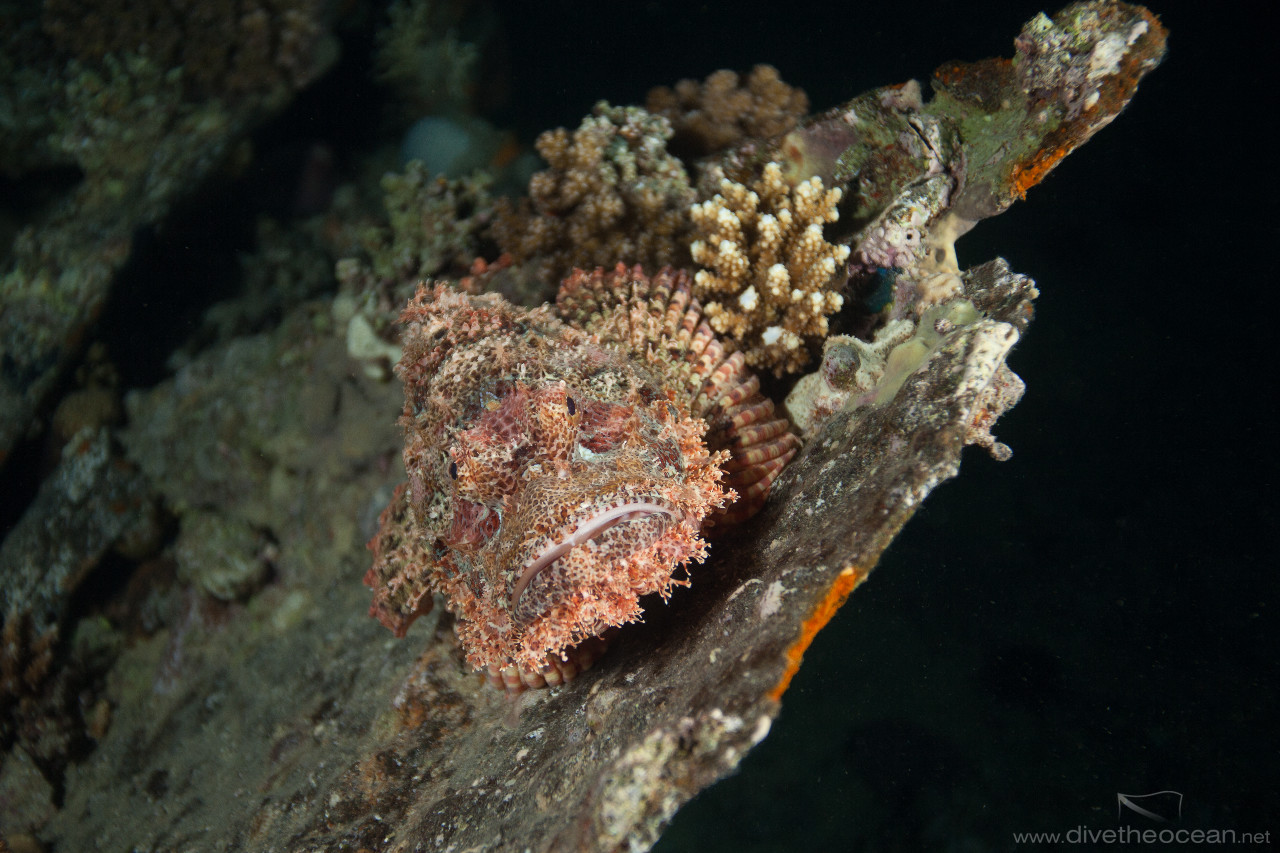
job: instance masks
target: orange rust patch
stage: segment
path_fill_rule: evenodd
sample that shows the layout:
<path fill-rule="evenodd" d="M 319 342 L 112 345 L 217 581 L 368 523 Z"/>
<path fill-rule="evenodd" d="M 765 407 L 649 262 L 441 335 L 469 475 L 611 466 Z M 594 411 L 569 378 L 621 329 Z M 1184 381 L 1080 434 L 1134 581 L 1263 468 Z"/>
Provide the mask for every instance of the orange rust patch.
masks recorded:
<path fill-rule="evenodd" d="M 800 637 L 786 651 L 787 667 L 779 681 L 768 694 L 770 699 L 778 701 L 788 688 L 793 677 L 798 670 L 804 654 L 816 635 L 830 620 L 844 603 L 853 590 L 866 578 L 869 572 L 865 567 L 850 566 L 841 572 L 823 599 L 803 623 Z"/>
<path fill-rule="evenodd" d="M 1026 165 L 1018 164 L 1013 168 L 1012 187 L 1020 199 L 1025 199 L 1028 190 L 1039 183 L 1045 176 L 1051 170 L 1074 149 L 1075 144 L 1067 144 L 1040 153 Z"/>

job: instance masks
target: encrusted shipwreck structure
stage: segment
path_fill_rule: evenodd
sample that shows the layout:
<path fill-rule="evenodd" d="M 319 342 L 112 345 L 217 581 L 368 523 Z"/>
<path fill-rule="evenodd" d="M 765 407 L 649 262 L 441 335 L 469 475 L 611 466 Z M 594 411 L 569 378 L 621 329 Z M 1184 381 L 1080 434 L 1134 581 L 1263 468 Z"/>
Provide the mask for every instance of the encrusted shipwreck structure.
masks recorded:
<path fill-rule="evenodd" d="M 593 670 L 565 685 L 509 697 L 472 671 L 440 606 L 398 640 L 368 617 L 365 544 L 399 480 L 398 390 L 349 358 L 345 336 L 352 308 L 312 301 L 288 315 L 278 330 L 209 349 L 166 383 L 128 398 L 130 424 L 119 437 L 135 466 L 109 475 L 143 516 L 137 483 L 145 477 L 179 521 L 188 548 L 210 530 L 235 559 L 208 571 L 179 553 L 192 586 L 178 620 L 124 652 L 106 677 L 107 714 L 91 754 L 67 770 L 60 809 L 49 807 L 30 759 L 9 759 L 0 772 L 0 805 L 25 787 L 27 823 L 9 824 L 65 849 L 406 850 L 646 850 L 682 803 L 726 774 L 766 735 L 805 650 L 934 486 L 955 475 L 966 443 L 1008 456 L 990 426 L 1022 393 L 1004 358 L 1032 319 L 1035 284 L 999 259 L 961 270 L 953 242 L 979 221 L 1007 209 L 1066 155 L 1117 116 L 1165 53 L 1165 30 L 1146 8 L 1088 1 L 1030 20 L 1015 43 L 1015 57 L 938 68 L 929 101 L 915 81 L 878 89 L 798 123 L 787 111 L 800 102 L 764 71 L 744 92 L 775 92 L 786 103 L 768 136 L 710 135 L 694 171 L 684 176 L 663 152 L 601 143 L 615 162 L 642 162 L 636 173 L 664 178 L 644 191 L 609 184 L 610 230 L 649 214 L 666 218 L 661 247 L 631 242 L 645 259 L 704 265 L 702 281 L 721 305 L 722 328 L 760 373 L 799 373 L 784 407 L 805 442 L 752 522 L 713 541 L 708 561 L 691 569 L 691 587 L 645 609 L 644 623 L 623 627 Z M 571 253 L 580 199 L 558 176 L 539 179 L 529 216 L 545 219 L 545 244 L 524 245 L 526 273 L 575 263 Z M 555 136 L 552 166 L 597 136 L 622 139 L 644 116 L 602 106 L 578 134 Z M 511 261 L 478 265 L 463 290 L 480 290 Z M 680 96 L 691 103 L 732 87 L 726 79 Z M 59 506 L 83 498 L 51 487 L 40 499 Z M 787 235 L 794 253 L 758 245 L 771 234 Z M 591 240 L 589 248 L 628 246 L 625 235 Z M 88 450 L 107 438 L 87 434 Z"/>
<path fill-rule="evenodd" d="M 286 108 L 297 91 L 312 82 L 336 61 L 338 50 L 323 3 L 305 0 L 241 7 L 231 3 L 177 9 L 162 1 L 122 4 L 54 0 L 45 5 L 39 21 L 27 21 L 8 8 L 0 32 L 0 176 L 11 180 L 58 174 L 65 185 L 36 220 L 17 234 L 10 252 L 0 254 L 0 283 L 4 296 L 0 324 L 0 467 L 30 432 L 78 356 L 85 333 L 103 310 L 114 276 L 127 261 L 137 230 L 162 220 L 191 189 L 227 163 L 235 143 L 264 120 Z"/>

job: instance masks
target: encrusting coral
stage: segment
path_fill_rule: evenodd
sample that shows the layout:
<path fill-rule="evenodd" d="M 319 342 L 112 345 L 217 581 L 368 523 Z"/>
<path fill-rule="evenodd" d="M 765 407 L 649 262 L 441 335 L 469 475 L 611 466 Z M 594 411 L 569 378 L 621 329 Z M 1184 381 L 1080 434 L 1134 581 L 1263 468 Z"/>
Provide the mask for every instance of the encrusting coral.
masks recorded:
<path fill-rule="evenodd" d="M 815 176 L 792 187 L 783 179 L 781 166 L 770 161 L 752 188 L 725 178 L 716 197 L 691 207 L 691 216 L 698 238 L 691 245 L 692 259 L 706 268 L 695 274 L 694 292 L 705 304 L 705 314 L 713 329 L 726 335 L 743 348 L 747 364 L 780 374 L 797 371 L 810 359 L 808 345 L 827 335 L 828 316 L 839 310 L 844 301 L 839 291 L 845 280 L 844 265 L 850 253 L 849 246 L 829 244 L 823 237 L 823 224 L 837 221 L 841 189 L 824 190 L 822 180 Z"/>
<path fill-rule="evenodd" d="M 378 322 L 379 329 L 388 324 L 421 281 L 446 272 L 451 265 L 464 270 L 477 254 L 480 234 L 491 206 L 488 178 L 482 174 L 456 180 L 431 175 L 420 161 L 410 161 L 400 173 L 386 173 L 381 180 L 386 221 L 361 220 L 347 237 L 351 252 L 337 263 L 337 275 L 345 290 L 367 302 L 376 297 L 388 322 Z"/>
<path fill-rule="evenodd" d="M 672 132 L 669 121 L 637 107 L 615 107 L 601 101 L 573 133 L 561 127 L 541 134 L 536 143 L 537 150 L 550 166 L 530 179 L 528 200 L 517 206 L 501 201 L 492 233 L 499 244 L 518 263 L 534 262 L 542 279 L 554 286 L 574 268 L 610 267 L 618 261 L 652 268 L 684 265 L 688 258 L 688 208 L 695 198 L 684 165 L 665 149 Z"/>
<path fill-rule="evenodd" d="M 344 249 L 335 269 L 341 292 L 334 304 L 335 319 L 345 327 L 349 354 L 363 362 L 373 375 L 388 375 L 389 365 L 399 358 L 395 322 L 403 305 L 412 296 L 420 282 L 435 276 L 460 273 L 477 254 L 480 232 L 487 223 L 491 207 L 488 178 L 480 172 L 467 178 L 450 179 L 430 175 L 420 161 L 410 161 L 402 173 L 388 173 L 381 179 L 385 220 L 376 220 L 362 212 L 339 236 Z"/>
<path fill-rule="evenodd" d="M 674 87 L 659 86 L 651 89 L 645 100 L 648 112 L 667 118 L 675 132 L 670 147 L 693 156 L 701 156 L 727 148 L 746 139 L 766 139 L 789 131 L 808 112 L 808 99 L 804 91 L 782 82 L 776 67 L 758 63 L 743 80 L 732 70 L 722 69 L 714 72 L 701 82 L 691 79 L 680 80 Z"/>
<path fill-rule="evenodd" d="M 399 636 L 432 605 L 432 592 L 445 595 L 469 662 L 509 690 L 561 683 L 588 666 L 602 650 L 596 637 L 641 615 L 639 597 L 689 583 L 674 573 L 706 555 L 703 527 L 743 520 L 761 507 L 775 478 L 799 446 L 785 419 L 779 419 L 739 353 L 728 354 L 704 321 L 685 272 L 664 269 L 652 277 L 620 265 L 609 274 L 576 272 L 562 285 L 557 306 L 566 324 L 547 307 L 523 310 L 492 294 L 471 297 L 441 285 L 420 289 L 405 311 L 404 355 L 397 369 L 405 384 L 405 466 L 408 477 L 384 511 L 365 582 L 375 590 L 371 613 Z"/>

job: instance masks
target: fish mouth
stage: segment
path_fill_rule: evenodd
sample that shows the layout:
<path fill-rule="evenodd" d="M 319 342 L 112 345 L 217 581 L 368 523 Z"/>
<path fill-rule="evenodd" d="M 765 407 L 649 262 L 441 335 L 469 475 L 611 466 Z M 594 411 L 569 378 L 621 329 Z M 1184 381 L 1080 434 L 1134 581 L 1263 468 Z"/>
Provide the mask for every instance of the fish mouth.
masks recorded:
<path fill-rule="evenodd" d="M 514 585 L 511 596 L 511 612 L 517 612 L 522 595 L 532 581 L 542 572 L 575 547 L 597 538 L 618 525 L 657 516 L 675 519 L 678 513 L 673 508 L 657 502 L 640 500 L 628 502 L 607 509 L 580 520 L 571 532 L 546 547 L 524 568 Z"/>

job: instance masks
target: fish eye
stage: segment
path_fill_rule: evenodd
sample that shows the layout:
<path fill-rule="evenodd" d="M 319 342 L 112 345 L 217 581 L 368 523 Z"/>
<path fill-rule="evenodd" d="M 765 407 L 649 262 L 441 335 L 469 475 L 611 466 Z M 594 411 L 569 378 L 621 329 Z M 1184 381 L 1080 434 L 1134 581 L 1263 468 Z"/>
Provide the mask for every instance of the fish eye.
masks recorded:
<path fill-rule="evenodd" d="M 456 480 L 458 475 L 458 469 L 456 461 L 451 461 L 448 471 L 451 478 Z"/>
<path fill-rule="evenodd" d="M 567 411 L 569 415 L 572 416 L 576 414 L 576 405 L 574 399 L 569 396 L 566 400 Z"/>

